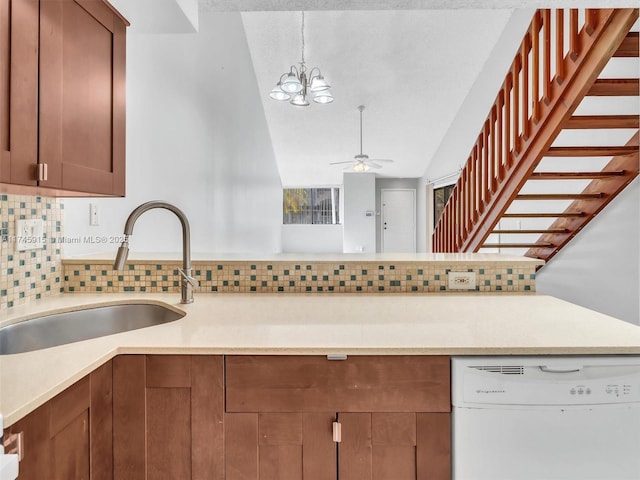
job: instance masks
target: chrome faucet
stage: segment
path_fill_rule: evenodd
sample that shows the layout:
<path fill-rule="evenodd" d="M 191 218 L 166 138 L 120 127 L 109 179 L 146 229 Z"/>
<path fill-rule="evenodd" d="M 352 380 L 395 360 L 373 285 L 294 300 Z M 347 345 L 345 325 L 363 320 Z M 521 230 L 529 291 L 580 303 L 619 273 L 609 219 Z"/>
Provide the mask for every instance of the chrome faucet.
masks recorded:
<path fill-rule="evenodd" d="M 193 289 L 199 285 L 198 280 L 191 276 L 190 229 L 188 221 L 185 214 L 178 208 L 164 201 L 151 201 L 142 204 L 132 211 L 126 222 L 124 230 L 125 238 L 118 250 L 113 268 L 116 270 L 123 270 L 128 256 L 129 251 L 128 238 L 132 234 L 134 225 L 138 218 L 146 211 L 157 208 L 163 208 L 171 211 L 176 214 L 180 221 L 182 226 L 183 252 L 183 264 L 182 268 L 178 268 L 181 278 L 181 303 L 185 304 L 193 302 Z"/>

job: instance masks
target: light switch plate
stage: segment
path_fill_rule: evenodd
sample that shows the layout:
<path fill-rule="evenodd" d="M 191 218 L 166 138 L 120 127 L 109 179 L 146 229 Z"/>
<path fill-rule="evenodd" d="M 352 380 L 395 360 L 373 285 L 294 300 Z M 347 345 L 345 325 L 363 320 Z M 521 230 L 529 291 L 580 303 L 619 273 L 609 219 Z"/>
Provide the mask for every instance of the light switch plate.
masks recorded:
<path fill-rule="evenodd" d="M 476 290 L 476 276 L 475 272 L 454 272 L 450 271 L 448 274 L 448 290 Z"/>
<path fill-rule="evenodd" d="M 34 249 L 42 249 L 44 242 L 44 227 L 42 219 L 23 219 L 21 220 L 16 220 L 16 238 L 15 247 L 16 251 L 22 251 Z"/>

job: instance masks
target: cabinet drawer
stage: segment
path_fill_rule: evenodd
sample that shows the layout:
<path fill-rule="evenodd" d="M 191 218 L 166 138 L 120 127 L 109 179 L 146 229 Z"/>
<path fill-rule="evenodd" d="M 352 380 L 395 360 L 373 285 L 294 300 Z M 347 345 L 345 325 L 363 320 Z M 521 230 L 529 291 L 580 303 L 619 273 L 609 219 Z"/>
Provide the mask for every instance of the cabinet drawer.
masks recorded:
<path fill-rule="evenodd" d="M 331 411 L 354 412 L 389 411 L 398 412 L 450 412 L 450 375 L 449 356 L 351 356 L 345 361 L 329 361 L 325 356 L 227 356 L 226 361 L 226 411 L 231 412 L 324 412 Z"/>

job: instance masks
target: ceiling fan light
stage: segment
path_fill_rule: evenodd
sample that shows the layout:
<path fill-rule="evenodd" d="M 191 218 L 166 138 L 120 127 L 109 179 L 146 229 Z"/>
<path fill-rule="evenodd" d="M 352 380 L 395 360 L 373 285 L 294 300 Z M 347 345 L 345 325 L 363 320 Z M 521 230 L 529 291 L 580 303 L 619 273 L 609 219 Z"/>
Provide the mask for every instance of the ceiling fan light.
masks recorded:
<path fill-rule="evenodd" d="M 355 164 L 353 168 L 353 171 L 358 172 L 365 172 L 369 170 L 369 166 L 365 163 L 363 162 L 359 162 Z"/>
<path fill-rule="evenodd" d="M 326 81 L 322 75 L 319 75 L 312 78 L 310 88 L 311 92 L 315 92 L 313 93 L 329 90 L 330 86 L 327 81 Z"/>
<path fill-rule="evenodd" d="M 325 90 L 315 94 L 314 99 L 313 97 L 314 102 L 321 104 L 327 104 L 333 102 L 334 98 L 328 90 Z"/>
<path fill-rule="evenodd" d="M 297 94 L 291 99 L 290 103 L 295 106 L 305 107 L 310 105 L 310 104 L 306 98 L 306 96 L 302 94 Z"/>
<path fill-rule="evenodd" d="M 281 86 L 282 90 L 287 93 L 296 93 L 300 92 L 303 88 L 303 86 L 298 78 L 293 73 L 289 73 L 284 81 Z"/>
<path fill-rule="evenodd" d="M 279 81 L 277 84 L 272 90 L 269 94 L 270 98 L 277 100 L 284 101 L 291 99 L 291 95 L 283 91 L 281 87 L 281 83 Z"/>

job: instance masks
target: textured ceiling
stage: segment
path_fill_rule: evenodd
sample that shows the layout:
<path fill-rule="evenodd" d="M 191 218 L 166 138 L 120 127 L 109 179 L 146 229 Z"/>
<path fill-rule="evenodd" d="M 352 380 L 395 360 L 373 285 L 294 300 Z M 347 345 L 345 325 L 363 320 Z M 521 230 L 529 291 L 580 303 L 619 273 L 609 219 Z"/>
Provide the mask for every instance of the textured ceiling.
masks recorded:
<path fill-rule="evenodd" d="M 637 0 L 593 0 L 589 1 L 581 0 L 199 0 L 201 10 L 226 11 L 252 11 L 323 10 L 369 10 L 434 9 L 515 8 L 523 8 L 594 7 L 604 8 L 621 7 L 637 7 Z"/>
<path fill-rule="evenodd" d="M 272 100 L 267 95 L 282 73 L 301 58 L 300 12 L 249 12 L 242 15 L 257 80 L 282 181 L 285 186 L 339 184 L 342 180 L 342 168 L 328 163 L 349 160 L 359 152 L 359 104 L 365 105 L 363 151 L 373 158 L 393 159 L 394 163 L 384 165 L 378 174 L 394 177 L 418 177 L 422 175 L 511 15 L 511 10 L 433 10 L 405 11 L 314 11 L 305 13 L 306 60 L 309 67 L 318 66 L 331 84 L 335 100 L 332 104 L 295 108 L 286 103 Z"/>

